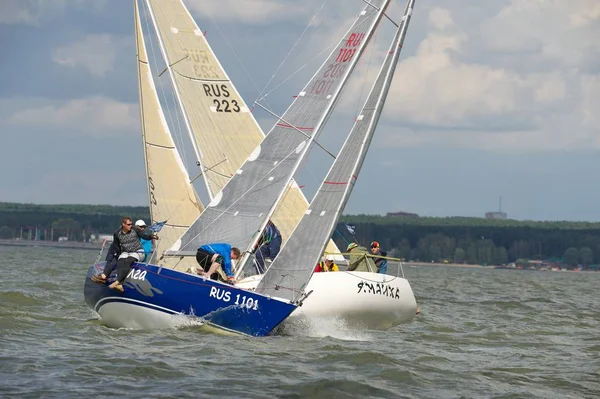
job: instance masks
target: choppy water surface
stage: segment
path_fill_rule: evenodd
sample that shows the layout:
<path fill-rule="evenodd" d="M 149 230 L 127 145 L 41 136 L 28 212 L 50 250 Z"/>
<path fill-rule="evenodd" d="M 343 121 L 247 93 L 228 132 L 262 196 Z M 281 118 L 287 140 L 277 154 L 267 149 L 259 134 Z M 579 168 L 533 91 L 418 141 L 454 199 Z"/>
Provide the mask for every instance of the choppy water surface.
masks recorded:
<path fill-rule="evenodd" d="M 335 398 L 356 397 L 478 398 L 483 397 L 514 398 L 590 398 L 600 396 L 600 274 L 517 271 L 442 267 L 405 267 L 422 312 L 413 322 L 388 331 L 353 331 L 336 324 L 335 320 L 316 321 L 309 331 L 294 331 L 293 335 L 262 338 L 246 338 L 218 335 L 183 319 L 181 328 L 161 331 L 116 330 L 105 327 L 83 301 L 83 282 L 87 268 L 97 254 L 91 251 L 55 249 L 0 247 L 0 397 L 229 397 Z"/>

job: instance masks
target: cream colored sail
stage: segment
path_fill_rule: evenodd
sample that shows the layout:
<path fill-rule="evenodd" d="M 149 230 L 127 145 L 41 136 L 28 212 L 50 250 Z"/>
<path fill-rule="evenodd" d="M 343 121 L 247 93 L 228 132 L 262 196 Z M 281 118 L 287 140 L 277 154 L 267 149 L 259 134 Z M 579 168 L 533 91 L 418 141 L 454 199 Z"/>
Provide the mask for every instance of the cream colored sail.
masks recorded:
<path fill-rule="evenodd" d="M 190 181 L 189 177 L 171 136 L 158 98 L 148 61 L 137 4 L 135 1 L 135 27 L 136 35 L 141 123 L 148 188 L 149 201 L 151 217 L 153 222 L 168 221 L 159 233 L 160 239 L 156 241 L 155 257 L 152 262 L 172 268 L 184 269 L 197 264 L 194 258 L 170 258 L 160 261 L 160 254 L 167 248 L 171 246 L 200 214 L 203 208 Z"/>
<path fill-rule="evenodd" d="M 195 143 L 210 194 L 214 196 L 220 192 L 229 179 L 240 167 L 251 153 L 263 139 L 264 135 L 244 101 L 235 88 L 212 51 L 202 32 L 181 0 L 146 0 L 163 47 L 164 55 L 171 68 L 173 82 L 189 125 L 191 138 Z M 308 201 L 294 182 L 273 216 L 273 220 L 285 239 L 289 235 L 308 207 Z M 327 249 L 331 253 L 340 252 L 331 241 Z"/>

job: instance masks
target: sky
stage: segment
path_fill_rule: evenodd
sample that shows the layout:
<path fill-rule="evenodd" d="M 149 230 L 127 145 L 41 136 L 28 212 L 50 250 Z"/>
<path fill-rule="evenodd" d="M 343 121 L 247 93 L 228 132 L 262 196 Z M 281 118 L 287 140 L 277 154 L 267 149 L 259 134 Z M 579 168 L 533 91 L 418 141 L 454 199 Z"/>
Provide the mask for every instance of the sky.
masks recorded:
<path fill-rule="evenodd" d="M 494 1 L 450 0 L 418 0 L 388 99 L 370 150 L 345 213 L 383 214 L 400 210 L 426 216 L 483 216 L 485 212 L 498 210 L 501 195 L 502 209 L 513 219 L 600 221 L 600 185 L 597 178 L 600 167 L 600 41 L 600 0 L 516 0 Z M 133 28 L 133 3 L 125 0 L 0 0 L 0 201 L 58 204 L 64 203 L 148 205 L 141 141 Z M 265 87 L 272 92 L 267 99 L 273 111 L 281 114 L 319 66 L 320 55 L 343 34 L 364 3 L 360 0 L 289 0 L 184 0 L 234 84 L 249 105 Z M 363 58 L 321 140 L 328 149 L 337 150 L 348 131 L 391 40 L 392 24 L 385 21 Z M 327 156 L 316 149 L 297 179 L 311 197 L 326 171 Z M 256 111 L 255 116 L 266 133 L 274 122 L 268 113 Z M 391 19 L 400 20 L 405 1 L 394 1 L 388 12 Z"/>

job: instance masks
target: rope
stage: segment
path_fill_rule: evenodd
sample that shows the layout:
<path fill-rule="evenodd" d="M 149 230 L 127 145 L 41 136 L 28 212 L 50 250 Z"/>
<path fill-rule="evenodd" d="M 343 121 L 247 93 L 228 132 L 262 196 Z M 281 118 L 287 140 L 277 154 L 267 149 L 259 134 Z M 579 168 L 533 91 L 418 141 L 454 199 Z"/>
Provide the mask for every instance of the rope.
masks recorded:
<path fill-rule="evenodd" d="M 255 101 L 255 103 L 261 99 L 263 99 L 262 95 L 263 95 L 267 88 L 281 69 L 287 60 L 301 40 L 323 8 L 328 1 L 329 0 L 324 0 L 324 1 L 319 9 L 314 15 L 310 21 L 296 41 L 273 74 L 269 80 L 265 85 L 262 91 L 259 92 L 259 95 Z"/>

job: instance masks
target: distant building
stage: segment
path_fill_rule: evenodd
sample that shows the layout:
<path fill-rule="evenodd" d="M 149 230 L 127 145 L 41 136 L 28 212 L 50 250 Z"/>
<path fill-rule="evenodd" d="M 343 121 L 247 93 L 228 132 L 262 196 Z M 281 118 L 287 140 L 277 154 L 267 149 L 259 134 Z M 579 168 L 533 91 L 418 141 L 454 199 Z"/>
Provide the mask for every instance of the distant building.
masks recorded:
<path fill-rule="evenodd" d="M 403 212 L 399 211 L 401 212 L 390 212 L 386 214 L 386 217 L 419 217 L 419 215 L 415 213 Z"/>
<path fill-rule="evenodd" d="M 508 218 L 507 215 L 507 213 L 498 211 L 494 212 L 489 212 L 485 213 L 485 217 L 486 219 L 490 219 L 503 220 Z"/>
<path fill-rule="evenodd" d="M 499 206 L 498 211 L 489 212 L 485 213 L 485 218 L 488 219 L 503 220 L 508 219 L 507 214 L 508 213 L 503 212 L 502 209 L 502 198 L 500 195 L 499 200 Z"/>

